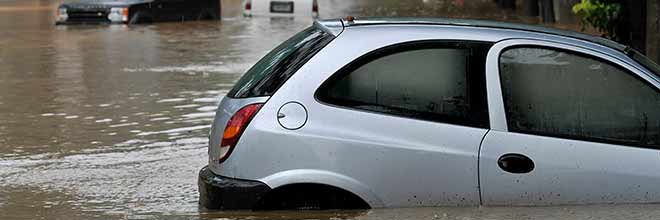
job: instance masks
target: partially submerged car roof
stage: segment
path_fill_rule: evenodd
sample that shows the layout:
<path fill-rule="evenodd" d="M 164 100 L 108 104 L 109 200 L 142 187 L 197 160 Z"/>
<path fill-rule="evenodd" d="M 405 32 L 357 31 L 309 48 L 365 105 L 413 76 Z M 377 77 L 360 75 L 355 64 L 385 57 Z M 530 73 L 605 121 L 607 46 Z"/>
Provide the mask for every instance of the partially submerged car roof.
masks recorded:
<path fill-rule="evenodd" d="M 444 25 L 457 26 L 474 27 L 491 28 L 513 30 L 524 31 L 554 35 L 573 38 L 590 42 L 610 48 L 629 54 L 632 50 L 632 48 L 604 38 L 567 30 L 562 30 L 554 28 L 532 25 L 493 21 L 468 19 L 435 18 L 421 17 L 384 17 L 354 18 L 350 17 L 342 19 L 320 20 L 315 22 L 316 25 L 335 35 L 339 35 L 345 27 L 357 26 L 380 25 L 403 25 L 407 24 L 416 25 Z"/>

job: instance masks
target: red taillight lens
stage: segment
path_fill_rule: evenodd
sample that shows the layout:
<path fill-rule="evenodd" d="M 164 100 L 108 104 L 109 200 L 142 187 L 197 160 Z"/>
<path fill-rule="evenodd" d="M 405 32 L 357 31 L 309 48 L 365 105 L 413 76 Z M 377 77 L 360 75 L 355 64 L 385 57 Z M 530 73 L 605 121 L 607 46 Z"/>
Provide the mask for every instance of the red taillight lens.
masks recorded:
<path fill-rule="evenodd" d="M 251 120 L 258 111 L 263 105 L 261 102 L 257 104 L 252 104 L 244 107 L 234 114 L 231 118 L 227 123 L 225 127 L 223 135 L 220 146 L 220 155 L 219 162 L 221 163 L 225 161 L 229 156 L 238 142 L 239 139 L 245 129 Z"/>
<path fill-rule="evenodd" d="M 245 10 L 251 10 L 251 1 L 247 1 L 245 5 Z"/>
<path fill-rule="evenodd" d="M 314 12 L 318 12 L 318 4 L 317 0 L 314 0 L 313 3 L 313 9 L 312 7 L 313 11 Z"/>

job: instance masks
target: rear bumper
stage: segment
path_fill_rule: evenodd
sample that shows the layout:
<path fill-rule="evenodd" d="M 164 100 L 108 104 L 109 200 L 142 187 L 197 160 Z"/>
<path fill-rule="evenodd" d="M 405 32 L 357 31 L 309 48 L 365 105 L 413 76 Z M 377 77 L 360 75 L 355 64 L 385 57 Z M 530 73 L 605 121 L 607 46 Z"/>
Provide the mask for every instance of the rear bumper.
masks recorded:
<path fill-rule="evenodd" d="M 207 167 L 205 167 L 200 170 L 198 182 L 199 192 L 200 195 L 199 202 L 201 206 L 208 209 L 231 210 L 237 210 L 254 209 L 256 204 L 258 203 L 265 194 L 272 189 L 265 184 L 257 181 L 246 180 L 242 180 L 221 176 L 214 173 Z"/>

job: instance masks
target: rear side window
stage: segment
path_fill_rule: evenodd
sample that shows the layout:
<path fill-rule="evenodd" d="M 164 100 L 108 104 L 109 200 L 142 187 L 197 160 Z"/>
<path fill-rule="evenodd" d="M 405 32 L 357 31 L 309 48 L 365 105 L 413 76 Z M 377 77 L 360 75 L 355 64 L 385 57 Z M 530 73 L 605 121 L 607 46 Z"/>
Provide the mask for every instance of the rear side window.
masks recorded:
<path fill-rule="evenodd" d="M 371 53 L 358 59 L 341 70 L 319 88 L 317 98 L 322 102 L 345 107 L 418 119 L 478 127 L 488 128 L 488 117 L 485 88 L 485 61 L 487 52 L 491 45 L 486 43 L 468 42 L 449 42 L 426 41 L 409 43 L 387 47 Z"/>
<path fill-rule="evenodd" d="M 508 127 L 510 131 L 515 132 L 590 141 L 660 149 L 660 95 L 655 87 L 624 68 L 612 64 L 601 59 L 567 51 L 549 48 L 520 47 L 506 50 L 500 57 L 500 72 Z"/>
<path fill-rule="evenodd" d="M 294 36 L 281 44 L 270 52 L 253 66 L 236 84 L 228 94 L 229 97 L 236 98 L 243 98 L 267 96 L 271 95 L 302 66 L 317 53 L 334 39 L 334 36 L 315 27 L 310 27 Z"/>

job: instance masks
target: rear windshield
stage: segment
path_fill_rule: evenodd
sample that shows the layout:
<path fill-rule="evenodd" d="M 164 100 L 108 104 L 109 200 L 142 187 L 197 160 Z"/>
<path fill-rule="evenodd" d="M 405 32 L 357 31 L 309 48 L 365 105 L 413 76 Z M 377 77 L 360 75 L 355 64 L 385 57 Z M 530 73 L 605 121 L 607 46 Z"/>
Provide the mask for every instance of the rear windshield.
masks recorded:
<path fill-rule="evenodd" d="M 289 39 L 274 49 L 259 61 L 249 70 L 245 74 L 236 84 L 228 94 L 229 97 L 236 98 L 242 98 L 266 96 L 271 96 L 279 87 L 320 50 L 333 40 L 334 36 L 315 27 L 310 27 Z"/>

